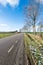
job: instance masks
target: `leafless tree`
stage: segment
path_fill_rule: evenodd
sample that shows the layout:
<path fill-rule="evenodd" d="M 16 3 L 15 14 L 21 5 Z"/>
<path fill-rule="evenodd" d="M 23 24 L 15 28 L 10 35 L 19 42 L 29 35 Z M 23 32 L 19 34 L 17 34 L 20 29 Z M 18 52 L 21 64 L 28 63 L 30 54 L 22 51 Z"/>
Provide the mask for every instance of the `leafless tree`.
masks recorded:
<path fill-rule="evenodd" d="M 26 32 L 28 32 L 28 28 L 27 25 L 24 25 L 23 30 Z"/>
<path fill-rule="evenodd" d="M 35 34 L 36 30 L 36 27 L 35 29 L 36 25 L 38 16 L 39 8 L 39 0 L 38 1 L 37 3 L 36 0 L 30 0 L 30 2 L 27 6 L 24 7 L 24 9 L 25 19 L 26 23 L 27 21 L 29 26 L 33 26 L 33 31 Z M 29 0 L 28 0 L 28 1 L 29 1 Z"/>
<path fill-rule="evenodd" d="M 40 36 L 43 37 L 43 33 L 42 35 L 43 29 L 43 20 L 41 21 L 39 21 L 38 26 L 39 24 Z"/>

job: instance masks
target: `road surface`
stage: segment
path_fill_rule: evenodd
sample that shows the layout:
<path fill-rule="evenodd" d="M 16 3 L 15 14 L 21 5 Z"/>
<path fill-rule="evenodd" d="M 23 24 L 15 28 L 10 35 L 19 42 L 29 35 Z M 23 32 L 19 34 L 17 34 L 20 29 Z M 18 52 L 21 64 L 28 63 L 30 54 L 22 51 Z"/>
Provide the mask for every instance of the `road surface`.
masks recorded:
<path fill-rule="evenodd" d="M 24 48 L 23 37 L 23 33 L 19 33 L 21 34 L 17 34 L 6 38 L 0 39 L 0 65 L 27 65 L 26 56 Z"/>

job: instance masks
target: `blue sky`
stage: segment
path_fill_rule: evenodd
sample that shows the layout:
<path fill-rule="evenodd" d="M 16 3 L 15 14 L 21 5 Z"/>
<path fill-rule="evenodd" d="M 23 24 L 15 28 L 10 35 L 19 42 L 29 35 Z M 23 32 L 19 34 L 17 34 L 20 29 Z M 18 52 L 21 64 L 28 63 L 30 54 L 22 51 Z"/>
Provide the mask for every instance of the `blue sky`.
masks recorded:
<path fill-rule="evenodd" d="M 0 31 L 13 31 L 13 30 L 18 30 L 24 26 L 24 15 L 23 15 L 23 6 L 24 6 L 24 4 L 26 4 L 26 2 L 27 0 L 0 0 Z M 40 0 L 41 3 L 43 2 L 43 0 Z M 42 8 L 41 8 L 41 11 L 42 11 Z M 41 6 L 42 7 L 42 6 Z"/>
<path fill-rule="evenodd" d="M 4 0 L 4 3 L 3 3 L 3 0 L 2 1 L 0 0 L 0 31 L 10 31 L 10 30 L 18 30 L 23 27 L 24 24 L 23 7 L 25 3 L 24 0 L 8 0 L 8 2 L 5 2 L 6 0 Z M 14 1 L 12 2 L 12 1 Z M 13 2 L 15 2 L 13 3 Z"/>

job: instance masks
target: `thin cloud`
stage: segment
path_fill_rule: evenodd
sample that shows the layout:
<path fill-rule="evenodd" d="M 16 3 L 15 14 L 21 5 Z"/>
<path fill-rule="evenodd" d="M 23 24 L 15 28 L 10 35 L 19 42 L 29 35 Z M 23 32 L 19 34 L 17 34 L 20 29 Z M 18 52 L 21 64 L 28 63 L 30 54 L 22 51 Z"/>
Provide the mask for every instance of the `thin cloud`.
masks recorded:
<path fill-rule="evenodd" d="M 43 0 L 36 0 L 36 1 L 41 3 L 42 4 L 43 4 Z"/>
<path fill-rule="evenodd" d="M 6 24 L 0 24 L 0 31 L 6 31 L 10 30 L 10 27 Z"/>
<path fill-rule="evenodd" d="M 0 0 L 0 4 L 4 6 L 6 6 L 8 4 L 13 7 L 18 6 L 19 5 L 19 1 L 21 0 Z"/>
<path fill-rule="evenodd" d="M 0 27 L 7 27 L 9 25 L 5 24 L 0 24 Z"/>

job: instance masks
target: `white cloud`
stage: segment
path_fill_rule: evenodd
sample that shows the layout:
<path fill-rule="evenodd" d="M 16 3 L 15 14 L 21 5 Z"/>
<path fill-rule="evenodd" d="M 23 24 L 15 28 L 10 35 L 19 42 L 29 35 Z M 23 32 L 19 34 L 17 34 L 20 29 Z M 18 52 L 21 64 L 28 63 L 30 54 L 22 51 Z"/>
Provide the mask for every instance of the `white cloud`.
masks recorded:
<path fill-rule="evenodd" d="M 21 0 L 0 0 L 0 4 L 4 6 L 6 6 L 8 4 L 13 7 L 18 6 L 19 5 L 19 1 Z"/>
<path fill-rule="evenodd" d="M 12 6 L 17 6 L 19 4 L 19 0 L 7 0 L 8 3 Z"/>
<path fill-rule="evenodd" d="M 13 31 L 14 31 L 18 29 L 19 31 L 19 28 L 17 26 L 16 28 L 12 26 L 12 27 L 9 25 L 4 23 L 0 23 L 0 32 L 6 31 L 4 32 Z"/>
<path fill-rule="evenodd" d="M 43 4 L 43 0 L 39 0 L 41 4 L 42 2 Z"/>
<path fill-rule="evenodd" d="M 7 2 L 7 0 L 0 0 L 0 4 L 4 6 L 6 6 Z"/>
<path fill-rule="evenodd" d="M 0 24 L 0 27 L 7 27 L 9 25 L 5 24 Z"/>
<path fill-rule="evenodd" d="M 43 4 L 43 0 L 36 0 L 36 1 L 41 3 L 42 4 Z"/>
<path fill-rule="evenodd" d="M 0 24 L 0 31 L 9 31 L 10 29 L 10 27 L 6 24 Z"/>

